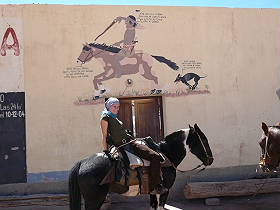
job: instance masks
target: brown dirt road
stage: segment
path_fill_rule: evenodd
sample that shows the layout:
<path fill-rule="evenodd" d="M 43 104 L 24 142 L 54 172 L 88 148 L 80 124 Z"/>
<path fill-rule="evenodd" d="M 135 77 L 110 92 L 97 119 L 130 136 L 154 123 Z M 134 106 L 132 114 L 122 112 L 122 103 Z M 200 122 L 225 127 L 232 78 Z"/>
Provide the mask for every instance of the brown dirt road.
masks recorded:
<path fill-rule="evenodd" d="M 201 199 L 178 201 L 170 201 L 165 208 L 171 210 L 236 210 L 280 210 L 280 193 L 273 193 L 271 194 L 260 194 L 255 196 L 237 197 L 224 197 L 220 198 L 220 205 L 216 206 L 209 206 L 205 205 L 205 199 Z M 66 195 L 50 195 L 44 196 L 38 195 L 36 196 L 26 196 L 16 197 L 10 198 L 0 197 L 0 210 L 68 210 L 68 200 Z M 108 210 L 145 210 L 149 209 L 149 203 L 147 199 L 139 201 L 135 200 L 126 202 L 113 199 L 111 204 Z"/>

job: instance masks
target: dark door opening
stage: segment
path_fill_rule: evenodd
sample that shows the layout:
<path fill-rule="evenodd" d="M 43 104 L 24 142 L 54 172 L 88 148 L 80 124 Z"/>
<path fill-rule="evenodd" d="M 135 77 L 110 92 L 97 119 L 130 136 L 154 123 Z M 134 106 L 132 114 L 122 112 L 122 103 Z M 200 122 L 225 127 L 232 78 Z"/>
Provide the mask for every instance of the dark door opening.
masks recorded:
<path fill-rule="evenodd" d="M 135 137 L 139 138 L 143 137 L 150 136 L 157 142 L 163 139 L 164 137 L 163 115 L 162 106 L 162 97 L 158 96 L 159 97 L 154 97 L 132 98 L 123 98 L 119 99 L 121 104 L 118 118 L 124 123 L 124 127 L 132 131 Z"/>

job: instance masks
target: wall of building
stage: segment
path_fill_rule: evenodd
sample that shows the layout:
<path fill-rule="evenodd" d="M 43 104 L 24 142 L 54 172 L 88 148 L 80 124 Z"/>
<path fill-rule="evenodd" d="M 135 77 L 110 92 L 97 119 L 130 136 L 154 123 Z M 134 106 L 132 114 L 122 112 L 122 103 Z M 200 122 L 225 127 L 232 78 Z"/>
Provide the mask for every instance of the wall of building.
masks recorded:
<path fill-rule="evenodd" d="M 261 134 L 261 121 L 273 124 L 280 120 L 280 103 L 276 93 L 280 83 L 280 63 L 279 59 L 280 21 L 279 9 L 243 9 L 221 8 L 129 6 L 74 6 L 52 5 L 24 5 L 20 6 L 2 5 L 1 25 L 5 25 L 6 11 L 11 11 L 19 20 L 13 24 L 18 33 L 23 34 L 20 49 L 25 52 L 23 61 L 26 116 L 26 141 L 27 171 L 31 177 L 36 174 L 47 173 L 55 175 L 69 170 L 76 161 L 102 150 L 99 122 L 100 113 L 103 109 L 104 98 L 111 96 L 124 97 L 153 95 L 150 90 L 161 90 L 163 101 L 165 135 L 178 129 L 185 128 L 190 124 L 198 123 L 209 139 L 215 160 L 211 167 L 216 168 L 230 166 L 240 166 L 256 164 L 259 158 L 259 148 L 257 142 Z M 134 49 L 138 52 L 144 52 L 142 67 L 133 66 L 139 73 L 115 77 L 106 81 L 96 90 L 93 85 L 93 80 L 96 75 L 104 72 L 105 58 L 94 59 L 82 65 L 76 61 L 82 50 L 83 44 L 90 43 L 109 26 L 116 17 L 134 15 L 138 24 L 136 30 L 137 43 Z M 122 22 L 115 24 L 95 41 L 109 45 L 122 40 L 126 25 Z M 198 86 L 192 91 L 182 83 L 175 84 L 174 81 L 178 74 L 184 75 L 190 72 L 206 77 L 199 80 Z M 179 65 L 179 70 L 174 70 L 150 57 L 149 55 L 163 56 Z M 158 78 L 158 84 L 140 75 L 145 72 L 144 61 L 149 63 L 153 75 Z M 189 154 L 180 167 L 186 169 L 195 166 L 198 160 Z M 136 60 L 122 60 L 123 64 L 135 64 Z M 112 71 L 117 67 L 113 63 L 106 66 Z M 127 79 L 132 79 L 133 85 L 127 85 Z M 7 83 L 0 92 L 6 92 Z M 106 91 L 100 95 L 101 89 Z M 4 71 L 1 66 L 0 73 Z M 108 58 L 113 54 L 108 53 Z"/>

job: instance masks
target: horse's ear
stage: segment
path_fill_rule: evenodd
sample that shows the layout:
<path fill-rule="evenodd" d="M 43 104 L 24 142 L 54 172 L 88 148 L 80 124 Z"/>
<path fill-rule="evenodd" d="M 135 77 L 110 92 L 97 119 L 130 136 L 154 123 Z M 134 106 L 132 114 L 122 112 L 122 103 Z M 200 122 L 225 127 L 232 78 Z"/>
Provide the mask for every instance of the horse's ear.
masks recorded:
<path fill-rule="evenodd" d="M 195 122 L 194 127 L 194 128 L 196 131 L 200 131 L 201 133 L 201 131 L 197 124 Z"/>
<path fill-rule="evenodd" d="M 264 132 L 265 136 L 266 135 L 268 134 L 268 127 L 263 121 L 262 123 L 262 128 Z"/>
<path fill-rule="evenodd" d="M 192 127 L 189 123 L 189 128 L 191 132 L 194 131 L 194 127 Z"/>

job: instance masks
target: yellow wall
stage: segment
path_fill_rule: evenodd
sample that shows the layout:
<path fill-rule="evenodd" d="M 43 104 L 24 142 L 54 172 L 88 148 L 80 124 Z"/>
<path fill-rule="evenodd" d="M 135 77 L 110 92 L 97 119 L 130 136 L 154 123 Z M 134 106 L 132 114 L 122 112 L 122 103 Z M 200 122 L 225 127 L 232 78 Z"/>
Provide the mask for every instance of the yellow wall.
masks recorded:
<path fill-rule="evenodd" d="M 24 92 L 24 77 L 23 62 L 24 52 L 23 48 L 24 43 L 23 36 L 23 16 L 21 7 L 13 6 L 0 6 L 1 10 L 0 27 L 1 46 L 4 44 L 13 45 L 14 41 L 10 32 L 7 41 L 2 43 L 5 34 L 9 26 L 15 31 L 16 38 L 19 44 L 20 50 L 19 54 L 14 55 L 15 51 L 14 49 L 7 49 L 3 51 L 3 56 L 2 55 L 2 51 L 1 49 L 0 62 L 0 92 Z M 5 51 L 6 55 L 4 55 Z"/>
<path fill-rule="evenodd" d="M 26 117 L 27 165 L 29 173 L 69 170 L 74 162 L 101 150 L 101 134 L 99 126 L 99 114 L 103 110 L 102 99 L 92 103 L 91 98 L 94 94 L 92 82 L 94 76 L 103 71 L 101 64 L 93 60 L 83 65 L 89 72 L 82 78 L 65 78 L 66 72 L 71 68 L 77 68 L 76 59 L 80 53 L 84 42 L 91 42 L 118 16 L 127 16 L 137 9 L 146 14 L 162 14 L 160 23 L 141 23 L 143 29 L 137 30 L 138 43 L 137 48 L 153 55 L 161 55 L 176 62 L 181 68 L 185 60 L 201 61 L 201 67 L 194 71 L 201 75 L 208 75 L 205 79 L 200 80 L 198 90 L 208 90 L 208 94 L 195 94 L 173 97 L 163 94 L 165 133 L 167 134 L 181 128 L 185 128 L 190 124 L 198 123 L 209 139 L 215 159 L 213 167 L 255 164 L 258 162 L 259 150 L 257 142 L 261 134 L 260 126 L 262 121 L 272 124 L 280 120 L 280 103 L 276 93 L 280 80 L 279 44 L 280 36 L 280 15 L 278 9 L 244 9 L 181 7 L 107 6 L 73 6 L 51 5 L 25 5 L 21 6 L 0 6 L 5 9 L 19 9 L 22 13 L 22 23 L 24 43 L 24 66 L 26 102 Z M 131 78 L 135 82 L 132 89 L 153 88 L 155 84 L 136 74 L 113 79 L 103 83 L 109 90 L 109 94 L 114 95 L 121 93 L 125 88 L 125 80 Z M 181 82 L 176 86 L 173 82 L 178 73 L 182 73 L 182 69 L 176 72 L 169 69 L 164 64 L 154 61 L 153 72 L 160 78 L 159 86 L 163 88 L 186 88 Z M 121 23 L 114 26 L 100 38 L 97 42 L 111 44 L 122 39 L 125 24 Z M 194 157 L 188 156 L 180 168 L 192 168 L 197 161 Z M 88 105 L 75 104 L 78 99 L 89 100 Z"/>

